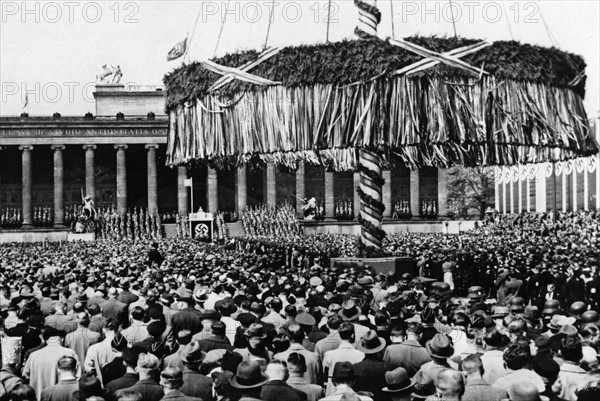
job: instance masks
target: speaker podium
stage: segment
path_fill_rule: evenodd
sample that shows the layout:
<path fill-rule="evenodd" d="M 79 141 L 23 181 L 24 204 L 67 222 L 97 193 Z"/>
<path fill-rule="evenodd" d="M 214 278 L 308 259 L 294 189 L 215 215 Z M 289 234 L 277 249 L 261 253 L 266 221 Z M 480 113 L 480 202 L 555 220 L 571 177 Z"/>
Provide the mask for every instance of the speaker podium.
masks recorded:
<path fill-rule="evenodd" d="M 208 242 L 212 242 L 214 233 L 214 215 L 211 213 L 197 212 L 199 213 L 189 213 L 189 225 L 190 231 L 192 238 L 199 241 Z"/>

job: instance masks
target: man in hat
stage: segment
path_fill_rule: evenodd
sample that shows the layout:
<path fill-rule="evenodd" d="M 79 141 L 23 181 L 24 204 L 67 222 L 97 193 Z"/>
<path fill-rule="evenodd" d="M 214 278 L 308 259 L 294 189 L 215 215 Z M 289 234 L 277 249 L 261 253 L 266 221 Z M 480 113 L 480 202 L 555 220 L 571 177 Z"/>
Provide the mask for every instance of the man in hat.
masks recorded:
<path fill-rule="evenodd" d="M 297 353 L 303 355 L 306 366 L 306 370 L 304 378 L 311 384 L 318 384 L 317 375 L 319 370 L 319 366 L 314 353 L 302 346 L 302 343 L 305 338 L 304 330 L 298 325 L 292 325 L 288 327 L 288 335 L 290 342 L 290 347 L 285 351 L 274 355 L 274 359 L 281 361 L 287 362 L 288 358 L 291 353 Z"/>
<path fill-rule="evenodd" d="M 45 347 L 32 353 L 27 360 L 23 369 L 23 377 L 28 379 L 31 386 L 33 387 L 37 394 L 41 396 L 42 390 L 57 383 L 58 379 L 57 369 L 58 361 L 64 356 L 68 356 L 74 358 L 77 362 L 77 377 L 81 376 L 81 371 L 78 358 L 76 352 L 68 348 L 62 347 L 62 341 L 64 333 L 52 327 L 46 326 L 44 330 L 43 335 L 46 345 Z"/>
<path fill-rule="evenodd" d="M 194 302 L 190 295 L 185 297 L 180 297 L 178 301 L 179 311 L 172 315 L 172 320 L 171 320 L 173 332 L 176 333 L 182 330 L 188 330 L 194 334 L 200 332 L 203 328 L 202 321 L 197 310 L 193 309 Z"/>
<path fill-rule="evenodd" d="M 120 392 L 125 391 L 132 391 L 141 393 L 143 401 L 160 401 L 164 395 L 162 388 L 154 379 L 155 376 L 160 366 L 160 361 L 156 356 L 150 353 L 143 353 L 139 355 L 136 367 L 139 379 L 134 385 L 120 390 L 115 393 L 115 397 L 119 397 Z"/>
<path fill-rule="evenodd" d="M 184 356 L 185 352 L 185 348 L 192 340 L 192 333 L 188 330 L 182 330 L 176 333 L 175 341 L 177 346 L 177 350 L 172 354 L 165 357 L 163 363 L 165 367 L 175 367 L 183 371 L 184 367 L 182 360 Z"/>
<path fill-rule="evenodd" d="M 356 375 L 353 366 L 350 362 L 336 362 L 333 368 L 333 373 L 330 378 L 334 389 L 330 395 L 320 400 L 323 401 L 338 401 L 349 398 L 354 400 L 357 396 L 361 401 L 374 401 L 371 397 L 357 394 L 353 389 L 356 379 Z"/>
<path fill-rule="evenodd" d="M 407 371 L 403 367 L 399 367 L 391 371 L 386 372 L 385 375 L 386 386 L 381 391 L 389 396 L 390 401 L 412 401 L 411 392 L 412 392 L 413 384 Z"/>
<path fill-rule="evenodd" d="M 385 349 L 384 360 L 394 367 L 401 367 L 405 369 L 412 378 L 423 364 L 432 361 L 427 351 L 419 342 L 421 331 L 421 325 L 416 322 L 408 322 L 406 329 L 406 339 L 400 343 L 392 343 Z M 391 333 L 392 342 L 396 338 L 402 338 L 402 329 L 399 327 L 393 327 Z"/>
<path fill-rule="evenodd" d="M 181 392 L 188 396 L 201 398 L 204 400 L 210 400 L 212 397 L 212 380 L 200 372 L 201 366 L 207 354 L 202 350 L 198 341 L 192 341 L 185 347 L 182 359 L 184 369 L 182 375 L 184 384 L 181 388 Z"/>
<path fill-rule="evenodd" d="M 255 361 L 243 361 L 238 365 L 236 373 L 231 382 L 231 386 L 239 390 L 242 396 L 238 401 L 261 401 L 261 393 L 263 385 L 267 382 L 268 378 L 261 371 L 260 365 Z"/>
<path fill-rule="evenodd" d="M 247 340 L 247 347 L 234 349 L 233 351 L 243 356 L 244 360 L 255 360 L 265 366 L 273 358 L 273 354 L 266 346 L 266 342 L 267 336 L 262 325 L 258 323 L 252 323 L 245 332 L 244 335 Z"/>
<path fill-rule="evenodd" d="M 58 383 L 43 390 L 41 397 L 41 401 L 56 401 L 71 400 L 72 393 L 78 390 L 79 384 L 76 377 L 77 371 L 77 362 L 74 358 L 65 356 L 59 359 L 57 364 L 58 378 Z"/>
<path fill-rule="evenodd" d="M 384 395 L 381 390 L 386 385 L 385 378 L 385 372 L 393 369 L 391 365 L 384 361 L 382 357 L 386 346 L 386 340 L 379 337 L 374 330 L 369 330 L 361 339 L 357 347 L 357 349 L 365 354 L 364 359 L 357 363 L 353 364 L 354 370 L 357 376 L 357 381 L 354 388 L 358 391 L 371 392 L 376 400 L 381 399 Z"/>
<path fill-rule="evenodd" d="M 180 391 L 183 385 L 183 378 L 182 371 L 176 367 L 168 366 L 161 372 L 160 379 L 160 384 L 165 394 L 162 400 L 169 401 L 202 401 L 202 398 L 188 397 Z"/>
<path fill-rule="evenodd" d="M 78 390 L 72 393 L 72 397 L 71 400 L 82 401 L 92 400 L 97 397 L 101 399 L 107 395 L 107 390 L 102 388 L 100 381 L 96 377 L 92 376 L 85 376 L 79 381 Z"/>
<path fill-rule="evenodd" d="M 566 401 L 553 392 L 553 384 L 557 381 L 560 370 L 558 363 L 547 352 L 538 352 L 532 361 L 532 368 L 542 379 L 546 387 L 545 391 L 539 394 L 546 397 L 551 401 Z"/>
<path fill-rule="evenodd" d="M 494 388 L 487 382 L 482 377 L 484 370 L 482 362 L 479 356 L 473 354 L 466 357 L 462 362 L 462 370 L 466 375 L 465 379 L 466 381 L 465 392 L 462 398 L 462 401 L 478 401 L 483 400 L 496 401 L 500 401 L 502 396 L 501 392 Z"/>
<path fill-rule="evenodd" d="M 323 359 L 323 372 L 326 377 L 331 373 L 338 362 L 348 362 L 351 364 L 357 363 L 363 360 L 365 355 L 363 351 L 357 350 L 354 346 L 355 338 L 354 326 L 349 322 L 345 322 L 340 325 L 339 330 L 338 330 L 341 342 L 337 349 L 326 352 Z M 333 394 L 334 390 L 334 384 L 329 376 L 326 393 L 328 396 Z"/>
<path fill-rule="evenodd" d="M 261 392 L 261 399 L 265 401 L 279 401 L 283 400 L 296 401 L 307 401 L 307 394 L 290 386 L 286 382 L 289 375 L 286 362 L 273 359 L 275 360 L 270 361 L 266 368 L 266 374 L 269 379 L 266 383 L 263 384 Z"/>
<path fill-rule="evenodd" d="M 435 383 L 441 371 L 451 368 L 447 361 L 454 353 L 454 348 L 450 339 L 445 334 L 437 333 L 426 345 L 426 349 L 433 360 L 423 365 L 415 375 L 413 379 L 415 386 L 415 393 L 421 396 L 428 396 L 433 394 L 435 390 Z"/>

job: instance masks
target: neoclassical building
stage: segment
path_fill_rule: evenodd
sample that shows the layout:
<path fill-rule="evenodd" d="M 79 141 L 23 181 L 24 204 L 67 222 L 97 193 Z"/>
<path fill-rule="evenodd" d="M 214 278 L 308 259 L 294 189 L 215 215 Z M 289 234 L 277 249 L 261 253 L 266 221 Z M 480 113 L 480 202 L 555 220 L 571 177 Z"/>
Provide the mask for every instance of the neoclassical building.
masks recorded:
<path fill-rule="evenodd" d="M 534 165 L 503 167 L 496 167 L 495 196 L 496 210 L 503 214 L 514 214 L 526 211 L 546 212 L 554 209 L 565 212 L 579 210 L 600 209 L 600 159 L 597 154 L 590 157 L 555 163 L 556 164 L 546 163 Z M 600 117 L 590 122 L 591 129 L 596 131 L 596 139 L 600 144 Z"/>
<path fill-rule="evenodd" d="M 17 211 L 23 228 L 35 226 L 34 211 L 42 209 L 51 211 L 53 228 L 60 228 L 65 226 L 65 210 L 82 202 L 82 192 L 94 198 L 97 207 L 114 207 L 122 214 L 133 208 L 142 208 L 161 213 L 185 213 L 198 210 L 231 212 L 244 210 L 248 205 L 290 203 L 301 213 L 304 197 L 315 197 L 323 210 L 324 217 L 335 221 L 343 211 L 348 215 L 358 216 L 359 204 L 355 190 L 359 182 L 359 173 L 333 173 L 313 165 L 302 165 L 294 172 L 271 164 L 259 170 L 245 166 L 232 170 L 215 170 L 201 164 L 172 168 L 165 165 L 168 119 L 164 112 L 165 97 L 160 87 L 151 87 L 130 89 L 120 85 L 97 85 L 95 93 L 95 111 L 80 117 L 65 117 L 57 113 L 50 117 L 0 117 L 0 216 Z M 448 212 L 446 171 L 427 167 L 415 172 L 399 167 L 384 172 L 385 183 L 383 198 L 386 208 L 386 219 L 414 217 L 429 220 L 446 217 Z M 185 184 L 189 177 L 193 183 L 193 194 Z"/>

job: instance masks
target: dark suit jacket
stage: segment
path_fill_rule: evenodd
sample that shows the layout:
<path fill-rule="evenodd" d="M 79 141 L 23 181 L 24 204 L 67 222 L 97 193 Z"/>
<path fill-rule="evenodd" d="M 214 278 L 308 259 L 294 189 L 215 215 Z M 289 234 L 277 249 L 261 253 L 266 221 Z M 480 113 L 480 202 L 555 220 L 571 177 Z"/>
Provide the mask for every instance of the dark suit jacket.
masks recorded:
<path fill-rule="evenodd" d="M 164 397 L 164 392 L 161 386 L 151 379 L 147 379 L 143 380 L 139 380 L 137 383 L 130 387 L 122 390 L 116 393 L 117 397 L 121 391 L 132 391 L 139 392 L 142 396 L 142 400 L 147 401 L 159 401 Z"/>
<path fill-rule="evenodd" d="M 100 305 L 102 310 L 102 314 L 106 319 L 111 318 L 123 325 L 126 326 L 128 322 L 128 309 L 126 304 L 121 302 L 116 299 L 110 299 Z"/>
<path fill-rule="evenodd" d="M 125 375 L 117 379 L 111 381 L 106 385 L 107 393 L 108 391 L 107 398 L 109 401 L 116 400 L 115 393 L 119 390 L 130 387 L 137 383 L 139 379 L 137 374 L 130 373 L 126 373 Z M 104 379 L 107 376 L 103 376 Z"/>
<path fill-rule="evenodd" d="M 187 396 L 202 398 L 203 401 L 209 401 L 213 399 L 212 394 L 212 379 L 186 367 L 183 372 L 183 378 L 184 384 L 180 391 Z"/>
<path fill-rule="evenodd" d="M 212 336 L 208 338 L 199 341 L 199 345 L 201 350 L 205 352 L 208 352 L 212 350 L 219 349 L 224 349 L 230 351 L 234 349 L 227 337 L 222 337 Z"/>
<path fill-rule="evenodd" d="M 354 388 L 355 391 L 364 391 L 372 393 L 374 396 L 374 400 L 379 400 L 385 398 L 385 394 L 380 390 L 387 386 L 385 378 L 385 373 L 394 369 L 391 365 L 384 361 L 371 355 L 366 355 L 364 360 L 354 365 L 355 374 L 358 376 Z"/>
<path fill-rule="evenodd" d="M 164 395 L 164 397 L 160 400 L 165 401 L 204 401 L 200 398 L 192 397 L 189 397 L 185 395 L 181 392 L 177 390 L 176 390 Z"/>
<path fill-rule="evenodd" d="M 265 401 L 307 401 L 307 394 L 288 385 L 285 381 L 279 380 L 273 380 L 269 381 L 263 385 L 261 393 L 261 399 Z"/>

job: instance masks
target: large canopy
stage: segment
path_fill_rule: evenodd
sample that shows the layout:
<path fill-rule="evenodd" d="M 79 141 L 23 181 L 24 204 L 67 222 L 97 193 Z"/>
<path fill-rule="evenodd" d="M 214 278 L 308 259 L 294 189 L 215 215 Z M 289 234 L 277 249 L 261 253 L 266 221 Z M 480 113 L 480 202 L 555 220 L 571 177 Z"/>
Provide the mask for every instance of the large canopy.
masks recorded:
<path fill-rule="evenodd" d="M 423 60 L 422 56 L 386 41 L 373 38 L 367 39 L 281 49 L 273 56 L 248 69 L 248 64 L 260 58 L 260 53 L 253 51 L 239 52 L 212 61 L 218 65 L 238 68 L 244 66 L 249 73 L 271 83 L 248 83 L 235 79 L 213 92 L 210 87 L 223 76 L 208 70 L 205 63 L 196 62 L 177 69 L 164 77 L 170 123 L 167 157 L 170 166 L 203 159 L 215 167 L 256 161 L 280 163 L 294 168 L 299 160 L 325 165 L 338 171 L 357 169 L 359 148 L 377 151 L 384 163 L 401 163 L 413 168 L 428 165 L 443 167 L 455 165 L 509 165 L 563 160 L 595 154 L 599 150 L 590 131 L 583 103 L 585 62 L 580 56 L 569 54 L 554 48 L 544 48 L 511 41 L 495 42 L 461 58 L 464 62 L 482 69 L 481 73 L 441 63 L 417 72 L 401 70 Z M 405 40 L 437 53 L 443 53 L 478 44 L 476 40 L 454 38 L 413 37 Z"/>

